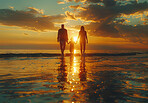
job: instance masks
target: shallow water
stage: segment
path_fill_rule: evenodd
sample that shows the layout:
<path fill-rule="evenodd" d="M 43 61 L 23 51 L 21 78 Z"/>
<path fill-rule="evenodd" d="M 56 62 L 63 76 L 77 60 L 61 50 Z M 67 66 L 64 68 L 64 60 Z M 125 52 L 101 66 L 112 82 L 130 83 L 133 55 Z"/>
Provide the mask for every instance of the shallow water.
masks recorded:
<path fill-rule="evenodd" d="M 98 56 L 86 57 L 82 56 L 50 57 L 28 57 L 0 58 L 0 97 L 1 103 L 52 103 L 60 102 L 65 103 L 146 103 L 148 100 L 148 54 L 140 54 L 133 56 Z"/>

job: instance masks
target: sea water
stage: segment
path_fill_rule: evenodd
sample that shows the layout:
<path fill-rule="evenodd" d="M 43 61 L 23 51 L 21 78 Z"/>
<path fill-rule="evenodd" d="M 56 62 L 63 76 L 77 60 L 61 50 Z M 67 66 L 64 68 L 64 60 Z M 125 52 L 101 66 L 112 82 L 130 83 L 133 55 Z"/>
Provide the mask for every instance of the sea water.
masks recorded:
<path fill-rule="evenodd" d="M 121 55 L 119 54 L 123 52 L 114 52 L 120 55 L 92 55 L 91 56 L 87 55 L 82 56 L 78 55 L 70 55 L 62 57 L 58 55 L 59 56 L 44 57 L 40 56 L 36 57 L 1 57 L 0 60 L 0 103 L 58 103 L 56 102 L 63 103 L 147 103 L 148 99 L 148 52 L 142 52 L 131 55 Z M 11 50 L 6 50 L 0 53 L 3 54 L 14 53 L 12 54 L 20 53 L 27 53 L 25 54 L 32 53 L 60 53 L 60 51 L 56 51 L 44 50 L 44 52 L 40 50 L 39 51 L 35 50 L 29 50 L 25 52 L 25 50 L 20 51 L 20 50 L 9 51 Z M 98 53 L 103 53 L 102 51 Z M 111 52 L 105 52 L 110 53 Z"/>

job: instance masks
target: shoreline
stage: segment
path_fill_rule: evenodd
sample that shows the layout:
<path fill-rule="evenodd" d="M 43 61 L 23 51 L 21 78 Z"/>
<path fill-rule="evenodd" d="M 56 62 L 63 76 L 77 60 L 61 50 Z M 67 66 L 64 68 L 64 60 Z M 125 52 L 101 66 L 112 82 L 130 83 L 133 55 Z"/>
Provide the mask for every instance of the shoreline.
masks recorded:
<path fill-rule="evenodd" d="M 59 53 L 9 53 L 5 54 L 0 54 L 0 58 L 11 57 L 52 57 L 61 56 L 61 54 Z M 132 52 L 130 53 L 87 53 L 84 55 L 82 55 L 88 57 L 91 56 L 130 56 L 140 54 L 145 54 L 143 53 L 136 52 Z M 64 57 L 65 56 L 71 56 L 71 54 L 69 53 L 65 53 Z M 81 56 L 81 54 L 77 53 L 76 54 L 72 54 L 72 55 L 77 56 Z"/>

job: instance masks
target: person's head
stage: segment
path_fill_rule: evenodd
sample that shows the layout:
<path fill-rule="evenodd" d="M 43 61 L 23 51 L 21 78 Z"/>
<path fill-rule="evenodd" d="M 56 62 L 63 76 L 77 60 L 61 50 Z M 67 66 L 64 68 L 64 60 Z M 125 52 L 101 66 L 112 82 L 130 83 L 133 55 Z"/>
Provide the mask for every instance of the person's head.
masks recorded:
<path fill-rule="evenodd" d="M 85 30 L 83 25 L 82 27 L 81 25 L 81 31 L 84 31 Z"/>
<path fill-rule="evenodd" d="M 61 28 L 64 28 L 64 24 L 63 25 L 62 23 Z"/>

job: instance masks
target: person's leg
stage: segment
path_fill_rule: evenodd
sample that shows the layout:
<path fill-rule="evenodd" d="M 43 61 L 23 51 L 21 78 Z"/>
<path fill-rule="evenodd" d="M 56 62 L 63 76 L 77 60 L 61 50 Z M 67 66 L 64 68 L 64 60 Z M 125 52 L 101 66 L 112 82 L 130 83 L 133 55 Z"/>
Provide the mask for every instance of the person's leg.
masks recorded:
<path fill-rule="evenodd" d="M 80 43 L 80 49 L 82 55 L 82 43 Z"/>
<path fill-rule="evenodd" d="M 62 55 L 64 55 L 64 51 L 65 47 L 63 46 L 65 46 L 64 41 L 59 42 L 61 43 L 60 47 L 61 45 L 61 51 Z"/>
<path fill-rule="evenodd" d="M 66 42 L 64 41 L 62 41 L 62 55 L 64 55 L 65 45 L 66 47 Z"/>
<path fill-rule="evenodd" d="M 85 52 L 86 43 L 84 41 L 83 46 L 83 55 Z"/>
<path fill-rule="evenodd" d="M 64 40 L 63 45 L 63 54 L 64 56 L 65 45 L 66 47 L 66 42 Z"/>
<path fill-rule="evenodd" d="M 60 41 L 60 44 L 61 54 L 63 50 L 62 49 L 62 41 Z"/>

